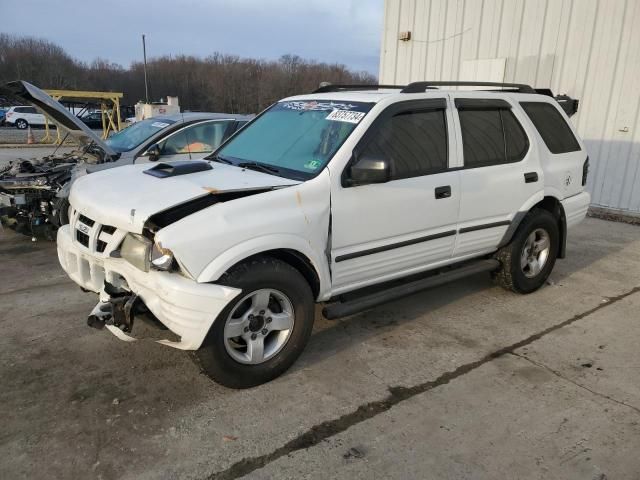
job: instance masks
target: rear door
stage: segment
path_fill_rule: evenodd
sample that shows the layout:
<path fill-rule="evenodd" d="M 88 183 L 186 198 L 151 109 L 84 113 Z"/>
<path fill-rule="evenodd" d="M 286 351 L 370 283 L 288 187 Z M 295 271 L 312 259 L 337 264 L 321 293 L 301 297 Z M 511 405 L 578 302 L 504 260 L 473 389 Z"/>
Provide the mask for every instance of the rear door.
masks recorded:
<path fill-rule="evenodd" d="M 348 182 L 334 183 L 332 189 L 332 235 L 331 256 L 333 293 L 337 293 L 424 270 L 430 266 L 450 259 L 455 242 L 460 190 L 459 185 L 460 172 L 449 170 L 456 158 L 455 144 L 448 134 L 453 128 L 451 112 L 447 107 L 448 98 L 439 98 L 399 102 L 388 107 L 377 117 L 354 150 L 354 158 L 367 154 L 375 158 L 384 157 L 390 162 L 391 180 L 385 183 L 354 186 L 349 186 Z M 348 177 L 349 164 L 343 173 L 343 178 Z"/>
<path fill-rule="evenodd" d="M 461 194 L 458 237 L 454 252 L 454 257 L 474 255 L 495 250 L 517 212 L 533 197 L 544 189 L 543 175 L 536 151 L 529 138 L 531 134 L 522 126 L 526 122 L 521 111 L 513 108 L 510 102 L 490 93 L 484 96 L 477 94 L 461 94 L 453 95 L 462 143 L 463 166 L 460 172 Z"/>
<path fill-rule="evenodd" d="M 45 121 L 45 116 L 37 111 L 36 107 L 22 107 L 25 114 L 24 116 L 30 125 L 44 125 Z"/>

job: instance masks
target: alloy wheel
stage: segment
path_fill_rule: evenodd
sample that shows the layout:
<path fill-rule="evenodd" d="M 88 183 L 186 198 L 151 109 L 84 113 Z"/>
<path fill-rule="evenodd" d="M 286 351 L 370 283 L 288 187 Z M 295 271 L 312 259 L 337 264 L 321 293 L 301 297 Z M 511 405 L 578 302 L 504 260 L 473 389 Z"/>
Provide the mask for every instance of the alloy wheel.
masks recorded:
<path fill-rule="evenodd" d="M 294 310 L 291 300 L 283 293 L 274 289 L 261 289 L 249 293 L 239 301 L 227 317 L 224 329 L 224 344 L 227 352 L 232 358 L 240 363 L 254 365 L 263 363 L 272 358 L 284 348 L 292 333 L 295 321 Z"/>

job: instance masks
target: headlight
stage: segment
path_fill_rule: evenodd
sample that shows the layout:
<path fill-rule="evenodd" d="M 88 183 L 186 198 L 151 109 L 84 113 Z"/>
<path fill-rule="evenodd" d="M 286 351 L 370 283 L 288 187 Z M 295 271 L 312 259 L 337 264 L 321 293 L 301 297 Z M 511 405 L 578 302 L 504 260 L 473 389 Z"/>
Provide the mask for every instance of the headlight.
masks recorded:
<path fill-rule="evenodd" d="M 174 262 L 174 257 L 172 252 L 168 249 L 162 247 L 160 243 L 154 243 L 151 253 L 151 262 L 154 267 L 160 270 L 166 271 L 171 270 Z"/>
<path fill-rule="evenodd" d="M 140 235 L 134 234 L 128 234 L 124 239 L 120 252 L 121 257 L 137 268 L 143 271 L 148 272 L 150 268 L 150 264 L 152 243 L 150 240 Z"/>
<path fill-rule="evenodd" d="M 120 252 L 120 256 L 137 268 L 143 271 L 147 272 L 152 268 L 165 271 L 171 270 L 174 265 L 174 257 L 172 252 L 168 249 L 164 248 L 158 243 L 154 243 L 144 236 L 135 234 L 128 234 L 124 240 Z"/>

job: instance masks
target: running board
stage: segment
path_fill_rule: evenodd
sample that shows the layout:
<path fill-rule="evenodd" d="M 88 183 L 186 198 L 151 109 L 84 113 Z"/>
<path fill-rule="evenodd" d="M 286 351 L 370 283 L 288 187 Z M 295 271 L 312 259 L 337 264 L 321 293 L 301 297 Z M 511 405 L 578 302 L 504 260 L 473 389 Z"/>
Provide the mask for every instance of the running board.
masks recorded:
<path fill-rule="evenodd" d="M 477 273 L 494 271 L 500 267 L 500 262 L 495 259 L 486 259 L 475 262 L 425 278 L 392 287 L 383 291 L 362 296 L 349 301 L 332 303 L 323 308 L 323 315 L 330 320 L 358 313 L 384 303 L 404 297 L 420 291 L 436 287 Z"/>

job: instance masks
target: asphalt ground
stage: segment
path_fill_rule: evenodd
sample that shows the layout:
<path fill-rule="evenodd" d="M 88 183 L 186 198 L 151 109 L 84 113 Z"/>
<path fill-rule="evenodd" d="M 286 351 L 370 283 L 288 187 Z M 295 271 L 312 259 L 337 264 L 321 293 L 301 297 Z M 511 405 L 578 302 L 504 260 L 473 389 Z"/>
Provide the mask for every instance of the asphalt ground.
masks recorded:
<path fill-rule="evenodd" d="M 336 321 L 325 321 L 318 311 L 314 333 L 304 354 L 283 377 L 262 386 L 241 392 L 223 388 L 201 374 L 189 355 L 146 339 L 126 344 L 106 332 L 86 327 L 86 316 L 97 300 L 68 280 L 59 266 L 54 245 L 5 231 L 0 234 L 0 377 L 3 385 L 0 391 L 0 478 L 194 479 L 259 478 L 637 479 L 640 471 L 640 385 L 638 373 L 640 366 L 640 227 L 589 218 L 569 234 L 568 258 L 557 263 L 549 285 L 528 296 L 515 295 L 493 285 L 487 275 L 479 275 Z"/>

